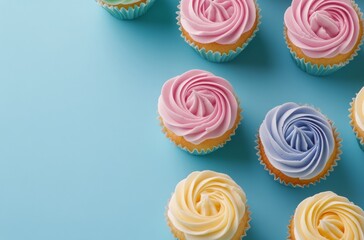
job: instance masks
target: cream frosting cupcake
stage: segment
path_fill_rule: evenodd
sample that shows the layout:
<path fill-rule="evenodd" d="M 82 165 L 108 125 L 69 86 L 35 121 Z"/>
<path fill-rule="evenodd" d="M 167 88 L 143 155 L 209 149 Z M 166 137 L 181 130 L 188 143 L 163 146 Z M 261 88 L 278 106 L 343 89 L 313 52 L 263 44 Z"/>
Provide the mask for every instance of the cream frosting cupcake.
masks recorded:
<path fill-rule="evenodd" d="M 177 146 L 193 154 L 205 154 L 213 151 L 223 146 L 235 132 L 239 124 L 241 119 L 239 103 L 231 85 L 227 80 L 202 70 L 192 70 L 168 80 L 163 86 L 158 102 L 158 111 L 163 131 Z"/>
<path fill-rule="evenodd" d="M 361 147 L 364 152 L 364 87 L 363 87 L 356 96 L 351 103 L 350 114 L 349 118 L 350 117 L 351 121 L 350 123 Z"/>
<path fill-rule="evenodd" d="M 133 19 L 138 17 L 146 13 L 156 0 L 96 0 L 99 4 L 101 6 L 112 15 L 117 18 L 122 20 L 127 19 Z"/>
<path fill-rule="evenodd" d="M 227 175 L 211 171 L 204 171 L 200 172 L 193 172 L 185 179 L 178 183 L 172 196 L 168 204 L 166 216 L 168 224 L 174 236 L 180 240 L 239 240 L 244 236 L 249 228 L 250 214 L 248 210 L 246 195 L 240 186 L 236 183 Z"/>
<path fill-rule="evenodd" d="M 222 62 L 229 61 L 236 57 L 254 36 L 260 22 L 259 12 L 259 8 L 255 0 L 180 0 L 180 10 L 178 18 L 178 23 L 184 39 L 203 57 L 214 62 Z"/>
<path fill-rule="evenodd" d="M 331 122 L 324 115 L 314 108 L 306 105 L 301 105 L 294 103 L 285 103 L 270 110 L 267 114 L 259 129 L 257 150 L 262 165 L 277 179 L 282 183 L 288 185 L 304 187 L 314 183 L 326 177 L 336 164 L 337 160 L 339 160 L 341 140 Z"/>
<path fill-rule="evenodd" d="M 309 73 L 316 75 L 324 75 L 329 74 L 339 69 L 348 63 L 357 53 L 363 37 L 363 19 L 359 7 L 351 0 L 293 0 L 291 6 L 286 10 L 284 18 L 285 29 L 284 32 L 287 44 L 296 62 L 301 68 Z"/>
<path fill-rule="evenodd" d="M 320 193 L 306 199 L 299 204 L 295 211 L 289 227 L 289 239 L 292 240 L 359 240 L 364 240 L 364 211 L 344 197 L 336 195 L 334 192 L 329 191 Z"/>

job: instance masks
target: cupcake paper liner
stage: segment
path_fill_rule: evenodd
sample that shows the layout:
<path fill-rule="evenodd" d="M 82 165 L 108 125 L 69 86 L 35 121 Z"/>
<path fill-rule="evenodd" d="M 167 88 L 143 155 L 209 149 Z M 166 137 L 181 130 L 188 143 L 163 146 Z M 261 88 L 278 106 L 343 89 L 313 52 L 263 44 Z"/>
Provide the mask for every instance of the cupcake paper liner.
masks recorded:
<path fill-rule="evenodd" d="M 168 204 L 167 204 L 165 212 L 165 217 L 167 224 L 169 227 L 171 232 L 176 239 L 181 240 L 185 240 L 184 234 L 183 233 L 178 231 L 169 220 L 167 212 L 168 212 Z M 248 231 L 251 227 L 250 223 L 252 219 L 251 217 L 251 213 L 249 209 L 249 207 L 247 204 L 246 209 L 246 214 L 248 214 L 248 218 L 245 226 L 243 234 L 237 239 L 233 239 L 236 240 L 240 240 L 244 238 L 247 234 Z"/>
<path fill-rule="evenodd" d="M 341 159 L 340 155 L 342 154 L 341 145 L 342 147 L 342 140 L 339 136 L 339 134 L 334 126 L 334 124 L 330 121 L 331 124 L 333 128 L 333 131 L 336 144 L 336 149 L 337 151 L 332 164 L 331 165 L 324 175 L 317 179 L 313 180 L 313 181 L 306 184 L 297 183 L 297 184 L 292 183 L 281 178 L 274 173 L 272 169 L 268 168 L 268 167 L 265 163 L 261 154 L 262 149 L 260 149 L 260 143 L 259 132 L 256 136 L 256 147 L 258 159 L 260 163 L 269 174 L 274 177 L 274 180 L 278 181 L 286 186 L 294 187 L 302 187 L 300 188 L 308 187 L 311 185 L 316 185 L 316 183 L 318 183 L 322 180 L 326 180 L 326 179 L 334 169 L 337 165 L 337 162 Z"/>
<path fill-rule="evenodd" d="M 124 8 L 119 8 L 115 6 L 110 6 L 104 3 L 100 0 L 96 0 L 101 7 L 103 8 L 113 16 L 116 18 L 123 20 L 129 20 L 134 19 L 141 16 L 147 12 L 154 3 L 157 0 L 147 0 L 147 2 L 146 3 L 142 3 L 138 6 L 130 7 L 128 9 Z"/>
<path fill-rule="evenodd" d="M 234 125 L 235 129 L 233 131 L 225 141 L 218 145 L 210 148 L 204 149 L 198 150 L 200 149 L 193 149 L 192 151 L 186 147 L 181 144 L 178 143 L 168 136 L 167 128 L 164 126 L 162 118 L 159 115 L 157 118 L 159 121 L 160 125 L 162 129 L 162 133 L 172 142 L 178 147 L 184 151 L 197 156 L 201 155 L 205 155 L 213 152 L 220 148 L 222 148 L 227 142 L 231 141 L 231 137 L 235 135 L 236 133 L 236 131 L 241 123 L 242 119 L 243 119 L 242 114 L 242 109 L 240 109 L 239 114 L 240 114 L 240 118 L 238 123 Z"/>
<path fill-rule="evenodd" d="M 359 145 L 359 146 L 363 152 L 364 150 L 364 142 L 361 140 L 357 139 L 357 141 Z"/>
<path fill-rule="evenodd" d="M 362 150 L 364 151 L 364 137 L 360 137 L 358 129 L 356 125 L 355 124 L 354 119 L 353 106 L 355 99 L 356 98 L 353 98 L 351 103 L 350 104 L 349 112 L 350 124 L 354 132 L 356 138 L 361 149 Z"/>
<path fill-rule="evenodd" d="M 289 222 L 288 229 L 288 238 L 286 239 L 291 240 L 295 240 L 294 234 L 292 230 L 292 227 L 294 216 L 292 216 Z"/>
<path fill-rule="evenodd" d="M 261 13 L 260 15 L 261 10 L 257 2 L 255 2 L 258 11 L 257 11 L 259 15 L 258 18 L 258 22 L 256 27 L 254 31 L 250 37 L 239 47 L 234 50 L 230 50 L 228 54 L 226 53 L 221 53 L 217 51 L 207 50 L 204 48 L 200 48 L 195 44 L 187 39 L 182 33 L 182 31 L 180 21 L 180 11 L 177 11 L 177 24 L 181 33 L 181 37 L 202 57 L 207 60 L 211 62 L 219 63 L 232 61 L 234 59 L 241 53 L 256 35 L 256 34 L 259 30 L 259 26 L 261 23 Z M 180 5 L 178 5 L 178 9 L 180 9 Z"/>
<path fill-rule="evenodd" d="M 337 64 L 329 65 L 322 65 L 314 64 L 308 61 L 307 61 L 303 58 L 299 58 L 292 48 L 289 47 L 287 37 L 288 39 L 288 37 L 284 29 L 284 37 L 287 47 L 288 48 L 293 59 L 299 68 L 309 74 L 316 76 L 324 76 L 329 75 L 344 67 L 345 66 L 357 56 L 360 50 L 364 40 L 364 33 L 362 34 L 360 42 L 357 47 L 356 49 L 350 57 L 345 61 Z M 360 9 L 358 5 L 353 1 L 353 6 L 357 12 L 364 26 L 363 14 Z M 284 22 L 283 25 L 285 26 Z"/>

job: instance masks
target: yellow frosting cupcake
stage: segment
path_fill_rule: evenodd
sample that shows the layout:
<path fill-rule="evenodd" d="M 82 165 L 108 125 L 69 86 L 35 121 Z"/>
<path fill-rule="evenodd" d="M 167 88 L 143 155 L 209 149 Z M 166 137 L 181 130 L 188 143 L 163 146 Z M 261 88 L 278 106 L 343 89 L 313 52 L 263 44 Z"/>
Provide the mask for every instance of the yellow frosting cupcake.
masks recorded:
<path fill-rule="evenodd" d="M 181 240 L 239 240 L 244 236 L 249 228 L 250 215 L 248 209 L 246 196 L 243 190 L 227 175 L 211 171 L 204 171 L 200 172 L 193 172 L 185 179 L 178 183 L 167 207 L 167 221 L 170 228 L 175 237 Z"/>
<path fill-rule="evenodd" d="M 299 204 L 291 221 L 289 228 L 289 235 L 288 239 L 293 240 L 364 240 L 364 211 L 344 197 L 339 196 L 332 192 L 329 191 L 320 193 L 306 199 Z"/>
<path fill-rule="evenodd" d="M 364 151 L 364 86 L 353 100 L 351 104 L 350 113 L 349 118 L 350 116 L 351 121 L 350 123 L 355 133 L 360 145 Z"/>

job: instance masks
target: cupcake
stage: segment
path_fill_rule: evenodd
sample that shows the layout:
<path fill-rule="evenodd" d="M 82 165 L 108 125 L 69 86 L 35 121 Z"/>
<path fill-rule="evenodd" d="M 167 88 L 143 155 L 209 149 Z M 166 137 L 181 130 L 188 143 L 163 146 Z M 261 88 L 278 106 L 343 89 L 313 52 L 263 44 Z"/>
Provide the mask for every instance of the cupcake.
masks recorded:
<path fill-rule="evenodd" d="M 304 105 L 299 105 L 295 103 L 286 103 L 276 107 L 269 111 L 259 129 L 257 144 L 257 148 L 260 162 L 265 168 L 277 180 L 287 185 L 303 187 L 316 182 L 326 177 L 336 164 L 340 154 L 341 141 L 332 123 L 322 114 L 317 110 L 312 107 Z"/>
<path fill-rule="evenodd" d="M 156 0 L 96 0 L 101 7 L 102 7 L 112 15 L 117 18 L 123 20 L 128 20 L 136 18 L 146 13 Z"/>
<path fill-rule="evenodd" d="M 359 7 L 351 0 L 293 0 L 291 5 L 286 11 L 284 17 L 284 33 L 287 45 L 295 61 L 300 68 L 312 75 L 325 75 L 330 74 L 341 68 L 347 64 L 356 56 L 362 42 L 363 34 L 363 19 Z"/>
<path fill-rule="evenodd" d="M 181 0 L 178 15 L 178 24 L 182 33 L 182 36 L 188 44 L 192 47 L 203 57 L 212 62 L 223 62 L 230 61 L 236 57 L 248 44 L 253 37 L 254 37 L 260 23 L 259 8 L 255 0 Z"/>
<path fill-rule="evenodd" d="M 326 239 L 335 240 L 364 240 L 364 212 L 360 207 L 355 205 L 346 198 L 329 191 L 317 194 L 302 201 L 296 209 L 289 226 L 289 240 L 328 240 Z"/>
<path fill-rule="evenodd" d="M 238 101 L 232 87 L 229 82 L 208 72 L 200 70 L 192 70 L 168 80 L 163 86 L 158 103 L 158 109 L 159 117 L 163 131 L 177 146 L 191 153 L 198 154 L 205 154 L 213 151 L 223 146 L 235 132 L 241 120 L 240 109 Z"/>
<path fill-rule="evenodd" d="M 227 175 L 211 171 L 203 171 L 201 172 L 193 172 L 185 179 L 178 183 L 172 196 L 168 204 L 166 215 L 168 225 L 176 238 L 180 240 L 240 240 L 246 233 L 249 228 L 250 214 L 248 209 L 246 196 L 242 188 Z"/>
<path fill-rule="evenodd" d="M 353 100 L 351 104 L 350 112 L 349 116 L 351 120 L 350 123 L 361 147 L 364 152 L 364 86 Z"/>

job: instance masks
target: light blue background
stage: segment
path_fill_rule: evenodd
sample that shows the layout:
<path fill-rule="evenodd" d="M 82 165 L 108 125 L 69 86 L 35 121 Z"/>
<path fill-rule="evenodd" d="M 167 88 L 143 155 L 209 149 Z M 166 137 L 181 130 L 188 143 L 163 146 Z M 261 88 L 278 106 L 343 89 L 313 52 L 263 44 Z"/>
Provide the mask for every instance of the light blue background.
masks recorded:
<path fill-rule="evenodd" d="M 348 110 L 350 100 L 363 85 L 364 51 L 346 68 L 329 77 L 320 78 L 307 75 L 296 67 L 290 56 L 282 37 L 283 13 L 291 2 L 287 0 L 260 0 L 263 18 L 259 33 L 243 53 L 233 62 L 225 64 L 212 64 L 199 57 L 181 38 L 175 22 L 176 0 L 158 0 L 153 8 L 144 16 L 136 20 L 123 22 L 112 17 L 92 0 L 64 1 L 4 1 L 0 2 L 0 217 L 0 240 L 26 240 L 173 239 L 164 219 L 165 206 L 176 184 L 194 170 L 208 169 L 226 173 L 233 177 L 246 191 L 253 218 L 247 240 L 286 239 L 289 220 L 299 202 L 309 196 L 324 190 L 332 190 L 364 207 L 363 188 L 364 153 L 359 148 L 349 125 Z M 273 180 L 259 163 L 255 154 L 255 134 L 267 111 L 277 105 L 289 101 L 312 104 L 334 121 L 344 141 L 342 160 L 328 179 L 307 189 L 296 189 L 284 186 Z M 157 101 L 162 84 L 168 79 L 193 68 L 208 70 L 229 80 L 235 88 L 244 109 L 244 120 L 230 143 L 213 154 L 202 157 L 192 156 L 178 149 L 161 133 L 157 119 Z M 360 0 L 359 4 L 363 9 L 364 1 Z"/>

